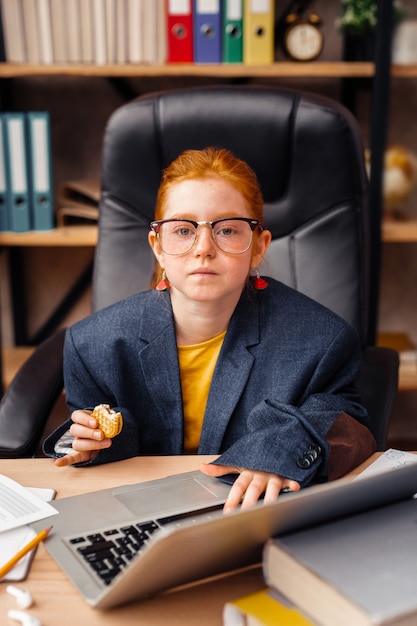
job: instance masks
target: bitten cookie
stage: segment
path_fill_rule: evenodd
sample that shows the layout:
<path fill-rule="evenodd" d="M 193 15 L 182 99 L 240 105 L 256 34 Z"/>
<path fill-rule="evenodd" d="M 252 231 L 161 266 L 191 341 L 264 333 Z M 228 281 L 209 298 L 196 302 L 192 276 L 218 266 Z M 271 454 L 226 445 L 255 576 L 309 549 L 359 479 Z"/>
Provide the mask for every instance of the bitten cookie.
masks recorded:
<path fill-rule="evenodd" d="M 116 436 L 121 432 L 123 424 L 122 414 L 111 409 L 108 404 L 100 404 L 95 407 L 92 413 L 92 415 L 96 420 L 100 429 L 102 430 L 106 438 L 112 438 Z"/>

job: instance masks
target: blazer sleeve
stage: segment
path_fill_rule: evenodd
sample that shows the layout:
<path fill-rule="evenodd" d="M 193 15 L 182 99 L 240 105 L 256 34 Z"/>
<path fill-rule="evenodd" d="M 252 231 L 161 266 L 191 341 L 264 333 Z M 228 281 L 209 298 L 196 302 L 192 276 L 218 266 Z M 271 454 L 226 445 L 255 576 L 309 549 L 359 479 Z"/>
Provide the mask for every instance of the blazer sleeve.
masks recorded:
<path fill-rule="evenodd" d="M 80 408 L 92 410 L 94 406 L 103 402 L 110 402 L 114 410 L 123 412 L 123 428 L 120 434 L 113 440 L 110 448 L 102 449 L 93 461 L 76 465 L 92 465 L 108 463 L 138 455 L 138 427 L 137 422 L 126 407 L 118 407 L 112 401 L 111 385 L 105 372 L 93 372 L 87 367 L 74 342 L 72 329 L 70 327 L 66 332 L 64 348 L 65 378 L 64 384 L 67 394 L 66 401 L 70 412 Z M 69 418 L 49 435 L 43 443 L 43 450 L 46 455 L 55 458 L 64 455 L 56 451 L 55 447 L 58 441 L 67 434 L 72 422 Z"/>
<path fill-rule="evenodd" d="M 273 473 L 298 481 L 303 487 L 314 481 L 323 481 L 340 477 L 355 467 L 376 450 L 376 442 L 366 425 L 367 415 L 354 388 L 360 365 L 360 348 L 354 329 L 344 324 L 326 350 L 307 384 L 302 398 L 297 406 L 283 404 L 273 397 L 267 398 L 255 406 L 248 417 L 248 432 L 224 451 L 214 463 L 240 467 Z"/>

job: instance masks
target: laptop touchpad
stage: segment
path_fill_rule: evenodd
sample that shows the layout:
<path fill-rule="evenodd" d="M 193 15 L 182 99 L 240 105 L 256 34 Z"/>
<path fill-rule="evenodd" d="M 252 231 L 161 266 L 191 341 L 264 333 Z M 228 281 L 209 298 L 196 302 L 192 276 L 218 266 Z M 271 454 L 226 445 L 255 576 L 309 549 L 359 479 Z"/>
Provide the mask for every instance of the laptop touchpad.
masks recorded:
<path fill-rule="evenodd" d="M 187 510 L 217 503 L 224 502 L 225 498 L 221 498 L 208 488 L 193 479 L 188 479 L 169 484 L 157 485 L 152 485 L 147 488 L 140 485 L 135 489 L 124 492 L 114 493 L 115 497 L 135 515 L 150 517 L 152 518 L 158 515 Z"/>

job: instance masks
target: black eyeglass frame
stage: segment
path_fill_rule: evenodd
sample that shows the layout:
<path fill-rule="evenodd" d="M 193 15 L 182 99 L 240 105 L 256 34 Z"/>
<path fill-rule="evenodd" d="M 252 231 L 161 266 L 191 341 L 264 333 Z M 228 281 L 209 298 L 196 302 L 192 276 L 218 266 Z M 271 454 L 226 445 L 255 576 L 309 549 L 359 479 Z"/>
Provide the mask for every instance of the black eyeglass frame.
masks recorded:
<path fill-rule="evenodd" d="M 257 226 L 262 232 L 264 229 L 263 225 L 260 221 L 253 218 L 239 217 L 226 217 L 211 221 L 196 221 L 185 218 L 172 218 L 150 221 L 150 229 L 154 231 L 159 239 L 159 232 L 162 224 L 172 222 L 185 222 L 193 225 L 196 231 L 193 243 L 187 251 L 179 253 L 171 253 L 167 252 L 161 247 L 165 254 L 172 256 L 179 256 L 183 254 L 187 254 L 193 247 L 197 239 L 197 230 L 199 225 L 206 225 L 211 227 L 212 237 L 214 242 L 219 249 L 226 254 L 242 254 L 248 250 L 252 243 L 252 237 L 246 249 L 238 252 L 228 252 L 219 247 L 213 232 L 215 225 L 225 221 L 243 221 L 249 224 L 252 234 Z"/>

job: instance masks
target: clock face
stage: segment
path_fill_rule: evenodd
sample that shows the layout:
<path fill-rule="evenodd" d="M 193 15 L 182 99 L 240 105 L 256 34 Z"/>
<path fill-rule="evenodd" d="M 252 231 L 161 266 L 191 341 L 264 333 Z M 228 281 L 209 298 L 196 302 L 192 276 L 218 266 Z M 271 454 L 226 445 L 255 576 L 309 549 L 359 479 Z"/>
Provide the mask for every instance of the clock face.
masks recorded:
<path fill-rule="evenodd" d="M 320 30 L 314 24 L 300 22 L 291 25 L 286 31 L 284 41 L 284 45 L 287 53 L 292 59 L 300 61 L 309 61 L 315 59 L 321 52 L 323 45 L 323 36 Z"/>

